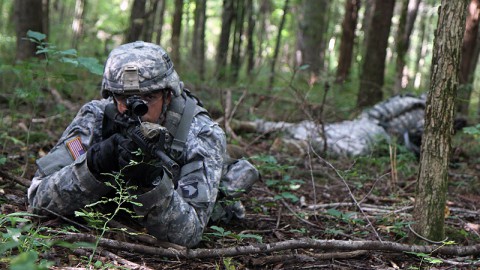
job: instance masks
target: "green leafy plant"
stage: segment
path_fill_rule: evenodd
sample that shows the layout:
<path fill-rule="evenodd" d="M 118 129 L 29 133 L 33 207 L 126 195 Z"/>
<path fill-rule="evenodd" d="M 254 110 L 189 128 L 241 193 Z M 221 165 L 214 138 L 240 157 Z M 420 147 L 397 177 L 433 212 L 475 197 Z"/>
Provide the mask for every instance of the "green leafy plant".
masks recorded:
<path fill-rule="evenodd" d="M 358 214 L 357 212 L 349 212 L 345 213 L 340 211 L 336 209 L 331 208 L 326 211 L 328 215 L 335 217 L 342 220 L 343 222 L 351 224 L 363 224 L 366 222 L 363 220 L 355 217 L 359 215 Z"/>
<path fill-rule="evenodd" d="M 10 269 L 47 269 L 54 264 L 46 260 L 39 260 L 39 254 L 48 250 L 54 243 L 49 236 L 40 235 L 40 232 L 45 228 L 39 228 L 34 225 L 28 217 L 36 217 L 36 215 L 25 212 L 17 212 L 9 214 L 0 214 L 0 228 L 1 232 L 0 245 L 0 256 L 2 257 L 2 261 L 6 261 L 10 265 Z"/>
<path fill-rule="evenodd" d="M 291 192 L 292 191 L 299 189 L 304 182 L 303 180 L 293 179 L 288 172 L 295 167 L 293 166 L 279 164 L 274 156 L 266 155 L 264 156 L 255 156 L 251 158 L 256 162 L 257 166 L 263 177 L 267 179 L 265 182 L 266 185 L 276 191 L 278 192 L 274 197 L 275 200 L 281 199 L 285 199 L 289 200 L 294 203 L 300 199 L 296 195 Z"/>
<path fill-rule="evenodd" d="M 222 264 L 224 265 L 218 265 L 217 263 L 215 269 L 218 270 L 222 269 L 223 270 L 233 270 L 237 269 L 236 266 L 235 261 L 234 263 L 233 258 L 229 257 L 225 258 L 222 258 Z"/>
<path fill-rule="evenodd" d="M 37 49 L 36 53 L 37 55 L 41 54 L 45 55 L 47 67 L 50 62 L 55 61 L 72 64 L 76 67 L 82 67 L 88 70 L 91 74 L 102 75 L 103 73 L 103 66 L 99 63 L 98 59 L 90 57 L 79 57 L 75 49 L 60 50 L 54 45 L 45 42 L 46 36 L 45 34 L 29 30 L 27 33 L 27 39 L 33 43 L 37 44 Z M 71 77 L 64 73 L 64 78 L 68 81 Z M 77 79 L 74 76 L 73 79 Z"/>
<path fill-rule="evenodd" d="M 421 259 L 420 264 L 420 269 L 423 262 L 425 262 L 431 265 L 437 265 L 443 263 L 443 261 L 442 260 L 432 256 L 433 253 L 444 246 L 449 245 L 453 245 L 456 243 L 453 241 L 443 241 L 442 244 L 435 249 L 429 254 L 424 253 L 420 252 L 405 252 L 405 253 L 414 255 L 420 258 Z"/>
<path fill-rule="evenodd" d="M 91 265 L 100 240 L 106 232 L 112 230 L 107 224 L 114 219 L 121 211 L 125 212 L 135 218 L 139 217 L 133 211 L 125 206 L 127 203 L 133 205 L 140 206 L 142 205 L 134 200 L 138 197 L 135 195 L 130 194 L 137 189 L 137 186 L 131 185 L 125 185 L 125 181 L 123 180 L 122 170 L 128 167 L 137 165 L 139 163 L 131 159 L 131 163 L 124 168 L 118 173 L 114 174 L 105 174 L 113 177 L 115 183 L 105 182 L 106 185 L 112 187 L 115 192 L 115 196 L 108 198 L 105 197 L 94 203 L 88 205 L 80 211 L 75 211 L 75 216 L 84 218 L 89 225 L 101 231 L 94 245 L 93 251 L 89 259 L 88 264 Z M 111 213 L 106 213 L 96 210 L 94 206 L 110 204 L 113 203 L 115 209 Z"/>
<path fill-rule="evenodd" d="M 245 239 L 249 238 L 257 240 L 260 244 L 262 242 L 262 238 L 260 235 L 252 234 L 241 234 L 243 233 L 237 234 L 232 232 L 224 229 L 224 228 L 216 226 L 211 226 L 210 228 L 215 232 L 207 233 L 204 235 L 210 236 L 214 236 L 222 239 L 222 244 L 225 239 L 228 238 L 238 240 L 236 241 L 241 242 Z"/>
<path fill-rule="evenodd" d="M 480 124 L 476 124 L 478 125 L 468 127 L 464 127 L 463 130 L 464 133 L 471 135 L 477 140 L 480 140 Z"/>

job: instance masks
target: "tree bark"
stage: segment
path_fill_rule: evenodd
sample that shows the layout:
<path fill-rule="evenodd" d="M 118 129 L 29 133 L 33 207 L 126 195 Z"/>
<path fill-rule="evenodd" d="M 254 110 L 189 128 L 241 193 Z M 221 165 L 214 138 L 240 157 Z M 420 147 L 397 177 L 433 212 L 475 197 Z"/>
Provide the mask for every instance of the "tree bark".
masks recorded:
<path fill-rule="evenodd" d="M 459 77 L 459 81 L 460 85 L 458 93 L 457 106 L 457 112 L 461 115 L 468 116 L 469 112 L 469 106 L 473 85 L 474 71 L 477 63 L 475 60 L 475 51 L 479 27 L 480 4 L 480 0 L 471 0 L 468 9 L 462 48 L 462 54 Z"/>
<path fill-rule="evenodd" d="M 25 39 L 27 32 L 30 30 L 46 34 L 43 28 L 44 24 L 43 17 L 42 1 L 34 0 L 16 0 L 14 3 L 14 8 L 16 32 L 17 39 L 16 48 L 16 60 L 21 61 L 36 56 L 36 44 L 29 41 Z"/>
<path fill-rule="evenodd" d="M 234 18 L 235 22 L 234 27 L 233 40 L 231 58 L 231 73 L 230 80 L 235 83 L 238 79 L 240 69 L 242 62 L 241 51 L 243 40 L 242 38 L 243 34 L 244 23 L 245 13 L 245 7 L 242 0 L 236 0 L 234 6 L 235 14 Z"/>
<path fill-rule="evenodd" d="M 421 69 L 423 65 L 422 63 L 421 63 L 424 58 L 427 51 L 427 50 L 426 46 L 428 42 L 425 41 L 426 37 L 425 39 L 427 28 L 427 24 L 429 19 L 426 14 L 422 14 L 422 16 L 420 16 L 419 27 L 418 41 L 415 50 L 416 59 L 414 61 L 413 75 L 414 74 L 413 82 L 410 82 L 410 86 L 415 88 L 417 87 L 416 83 L 421 81 Z"/>
<path fill-rule="evenodd" d="M 246 50 L 247 62 L 247 66 L 246 73 L 250 80 L 252 80 L 251 76 L 252 72 L 255 67 L 255 62 L 254 58 L 255 52 L 254 33 L 255 27 L 255 18 L 254 20 L 255 14 L 254 9 L 253 0 L 247 0 L 247 18 L 248 22 L 247 29 L 247 46 Z"/>
<path fill-rule="evenodd" d="M 347 0 L 345 3 L 345 15 L 342 24 L 342 34 L 339 52 L 339 57 L 337 70 L 336 75 L 336 83 L 343 83 L 347 77 L 349 73 L 351 67 L 353 55 L 353 51 L 355 39 L 355 32 L 358 19 L 358 12 L 360 8 L 360 0 Z"/>
<path fill-rule="evenodd" d="M 418 12 L 419 7 L 421 0 L 404 0 L 402 8 L 402 12 L 397 33 L 396 38 L 396 50 L 397 56 L 396 60 L 395 73 L 396 74 L 395 81 L 394 89 L 393 93 L 396 94 L 400 93 L 402 89 L 406 87 L 408 83 L 408 76 L 407 71 L 405 67 L 406 63 L 406 56 L 409 49 L 410 41 L 410 36 L 412 32 L 414 23 L 416 19 Z"/>
<path fill-rule="evenodd" d="M 234 13 L 233 4 L 233 0 L 223 0 L 223 7 L 222 18 L 221 31 L 219 41 L 217 49 L 216 62 L 216 76 L 217 80 L 222 80 L 225 78 L 227 69 L 227 58 L 229 46 L 231 27 L 233 21 Z"/>
<path fill-rule="evenodd" d="M 425 128 L 422 143 L 419 172 L 417 182 L 413 218 L 415 222 L 414 230 L 425 238 L 435 241 L 444 241 L 444 225 L 446 196 L 448 181 L 448 164 L 451 146 L 451 137 L 453 130 L 453 120 L 455 100 L 458 84 L 458 74 L 460 63 L 462 41 L 464 32 L 467 0 L 460 0 L 456 1 L 442 0 L 435 37 L 431 71 L 430 89 L 428 93 L 425 114 Z M 411 235 L 413 241 L 421 241 Z"/>
<path fill-rule="evenodd" d="M 193 63 L 199 75 L 200 79 L 204 80 L 205 76 L 205 36 L 206 14 L 206 0 L 196 0 L 194 16 L 194 27 L 192 49 L 192 53 Z"/>
<path fill-rule="evenodd" d="M 309 65 L 309 80 L 310 84 L 315 83 L 318 79 L 320 72 L 324 70 L 324 65 L 325 33 L 327 29 L 328 19 L 328 9 L 330 1 L 322 0 L 303 0 L 301 4 L 303 18 L 300 18 L 299 25 L 299 32 L 302 41 L 300 46 L 302 53 L 301 65 Z"/>
<path fill-rule="evenodd" d="M 283 29 L 285 23 L 286 17 L 289 7 L 289 0 L 285 0 L 284 6 L 283 9 L 283 15 L 278 30 L 275 48 L 274 50 L 274 54 L 272 59 L 270 67 L 269 82 L 268 89 L 272 89 L 273 88 L 275 73 L 275 67 L 280 47 L 281 39 L 281 33 Z"/>
<path fill-rule="evenodd" d="M 150 42 L 153 40 L 154 24 L 156 12 L 159 1 L 155 0 L 149 0 L 147 6 L 147 11 L 144 16 L 144 24 L 142 33 L 143 35 L 143 41 Z"/>
<path fill-rule="evenodd" d="M 183 0 L 175 0 L 175 9 L 173 19 L 172 28 L 171 43 L 172 47 L 171 58 L 174 64 L 179 65 L 181 65 L 180 50 L 180 38 L 182 25 L 183 7 Z"/>
<path fill-rule="evenodd" d="M 158 21 L 155 23 L 156 31 L 156 44 L 161 44 L 162 31 L 164 22 L 164 18 L 165 10 L 166 5 L 165 0 L 157 0 L 159 3 L 157 7 L 157 12 L 156 17 Z"/>
<path fill-rule="evenodd" d="M 272 5 L 272 0 L 264 0 L 260 1 L 257 21 L 259 22 L 259 25 L 257 33 L 257 39 L 258 47 L 256 61 L 256 66 L 260 66 L 264 59 L 263 54 L 265 50 L 266 44 L 265 40 L 270 38 L 268 34 L 267 29 L 269 29 L 271 25 L 270 19 L 270 15 L 273 11 Z"/>
<path fill-rule="evenodd" d="M 73 33 L 72 42 L 72 47 L 76 49 L 78 48 L 78 42 L 81 38 L 83 34 L 83 27 L 84 21 L 83 23 L 85 11 L 86 0 L 76 0 L 75 7 L 74 15 L 74 19 L 72 23 L 72 29 Z"/>
<path fill-rule="evenodd" d="M 46 35 L 48 40 L 50 25 L 50 0 L 42 0 L 42 15 L 43 27 L 42 25 L 43 33 Z"/>
<path fill-rule="evenodd" d="M 125 39 L 125 42 L 133 42 L 139 40 L 140 36 L 141 36 L 143 27 L 145 22 L 145 10 L 146 0 L 135 0 L 133 3 L 131 11 L 130 20 L 130 28 L 128 33 Z"/>
<path fill-rule="evenodd" d="M 362 55 L 363 56 L 366 49 L 366 43 L 368 39 L 368 35 L 373 15 L 373 13 L 375 5 L 375 0 L 364 0 L 364 9 L 362 22 L 360 31 L 363 32 L 363 40 L 361 41 L 362 47 L 360 51 Z"/>
<path fill-rule="evenodd" d="M 369 28 L 369 33 L 367 36 L 365 56 L 363 60 L 362 71 L 360 78 L 360 86 L 357 98 L 357 106 L 360 108 L 371 106 L 383 99 L 383 95 L 382 88 L 384 83 L 384 79 L 386 52 L 388 45 L 388 41 L 395 2 L 395 0 L 376 0 L 371 24 Z"/>

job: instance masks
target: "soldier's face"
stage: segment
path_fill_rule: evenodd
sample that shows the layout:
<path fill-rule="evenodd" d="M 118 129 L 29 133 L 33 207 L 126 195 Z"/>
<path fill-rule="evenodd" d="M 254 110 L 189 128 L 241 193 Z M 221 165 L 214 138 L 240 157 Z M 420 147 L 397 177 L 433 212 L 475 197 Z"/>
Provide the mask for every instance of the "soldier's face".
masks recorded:
<path fill-rule="evenodd" d="M 171 99 L 171 94 L 165 94 L 165 96 L 163 92 L 158 92 L 154 93 L 151 93 L 139 96 L 147 104 L 148 108 L 148 112 L 140 118 L 141 120 L 146 122 L 157 123 L 161 118 L 162 110 L 164 102 L 168 105 Z M 121 113 L 125 113 L 127 109 L 126 98 L 116 96 L 115 98 L 117 102 L 117 110 Z"/>

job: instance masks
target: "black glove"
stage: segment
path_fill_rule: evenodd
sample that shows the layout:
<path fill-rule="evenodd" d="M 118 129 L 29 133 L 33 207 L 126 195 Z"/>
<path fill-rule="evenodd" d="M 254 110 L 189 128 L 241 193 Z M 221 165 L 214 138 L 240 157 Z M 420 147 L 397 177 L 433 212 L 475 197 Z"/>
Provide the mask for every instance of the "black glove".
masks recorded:
<path fill-rule="evenodd" d="M 129 164 L 131 160 L 135 158 L 135 156 L 132 152 L 136 151 L 138 148 L 130 139 L 120 134 L 116 133 L 105 140 L 95 144 L 87 151 L 87 165 L 90 171 L 100 180 L 106 180 L 106 176 L 101 174 L 110 173 L 117 171 Z"/>
<path fill-rule="evenodd" d="M 159 164 L 152 160 L 148 162 L 143 161 L 133 165 L 131 165 L 122 170 L 122 175 L 123 173 L 125 179 L 129 185 L 134 185 L 140 188 L 148 188 L 150 189 L 158 185 L 162 178 L 164 174 L 164 168 Z"/>

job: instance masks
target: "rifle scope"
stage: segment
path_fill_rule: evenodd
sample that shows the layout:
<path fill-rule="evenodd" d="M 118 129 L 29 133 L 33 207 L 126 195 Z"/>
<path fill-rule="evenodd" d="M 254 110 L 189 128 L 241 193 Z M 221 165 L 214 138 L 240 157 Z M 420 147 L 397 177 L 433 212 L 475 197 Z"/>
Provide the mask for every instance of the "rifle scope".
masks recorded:
<path fill-rule="evenodd" d="M 127 97 L 126 104 L 127 108 L 130 113 L 132 113 L 137 116 L 141 116 L 145 115 L 148 111 L 148 107 L 146 103 L 138 96 L 132 96 L 128 98 Z"/>

